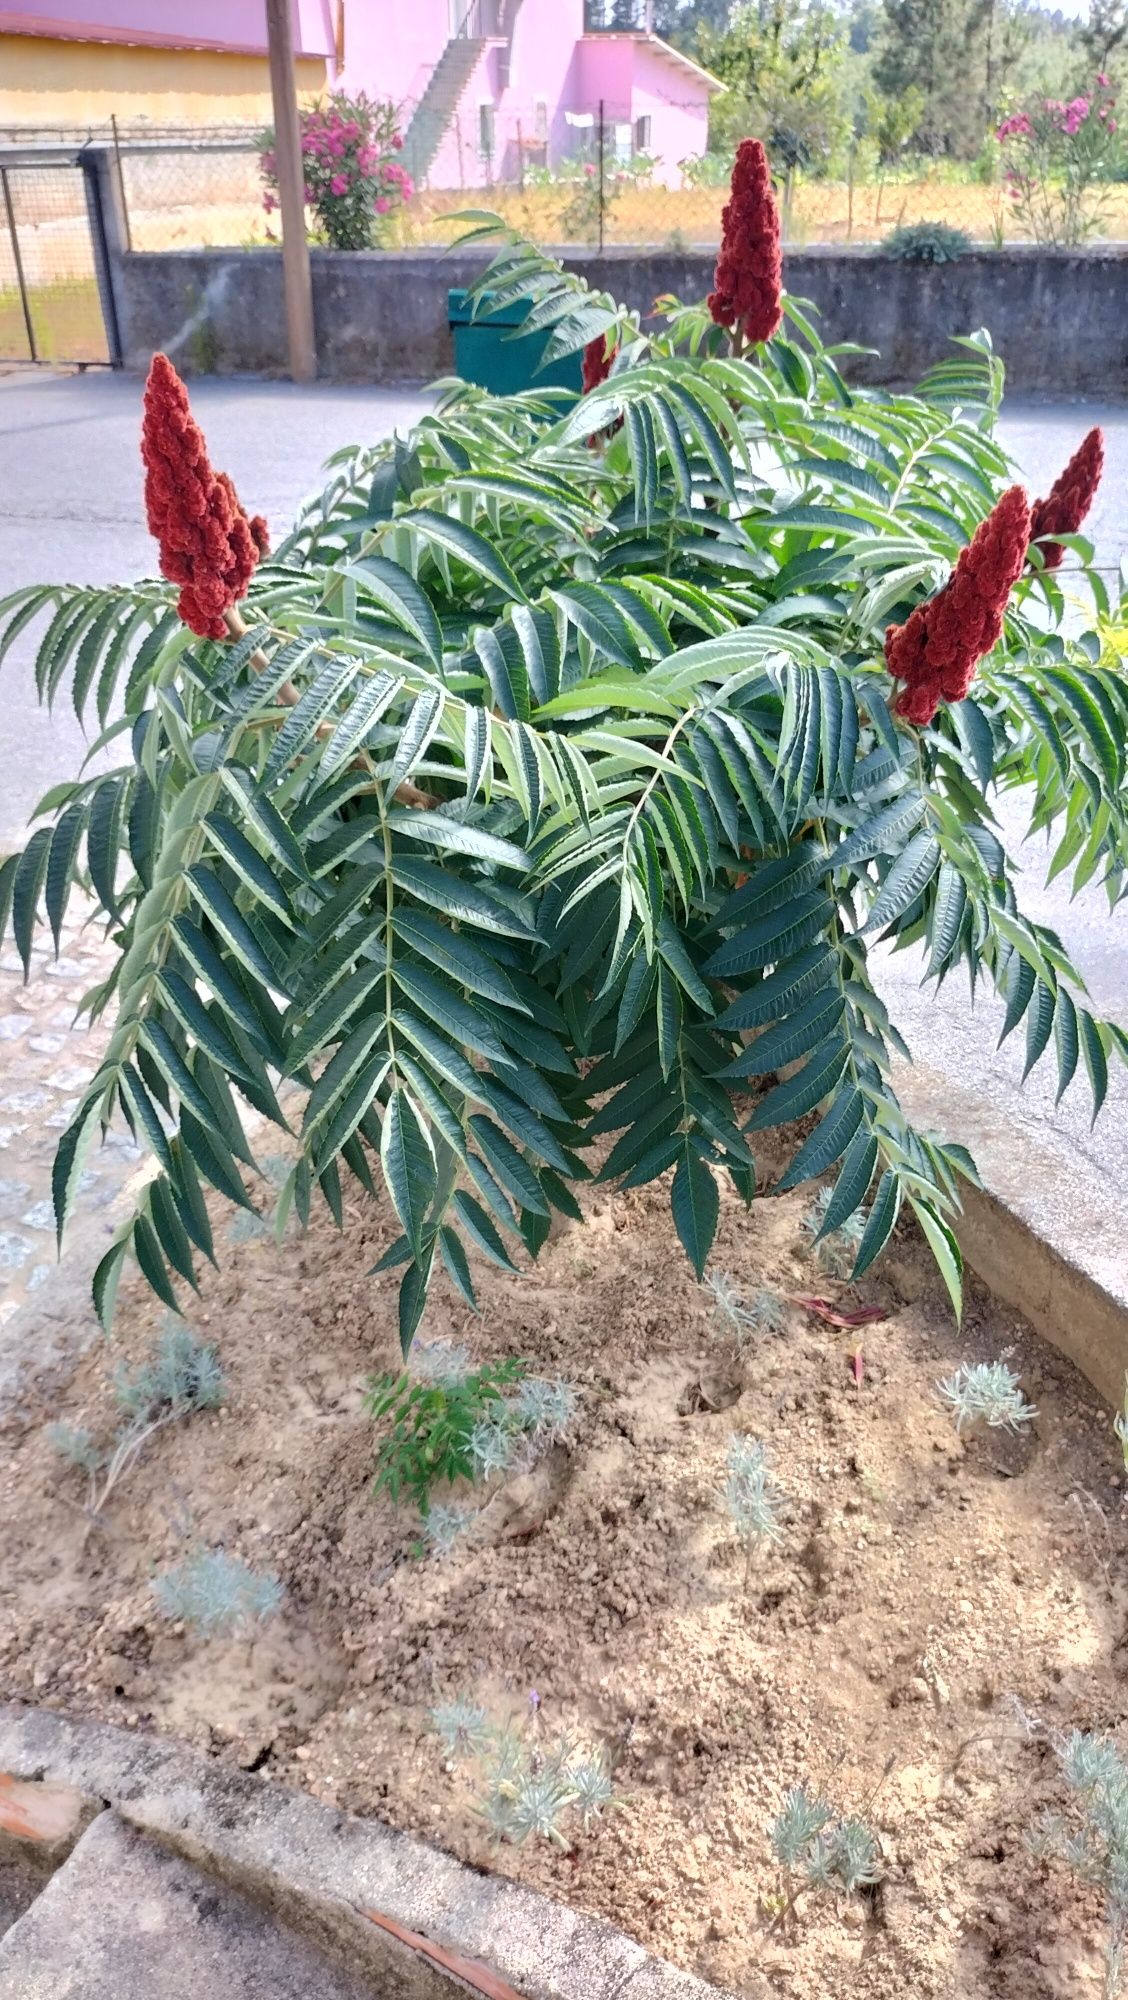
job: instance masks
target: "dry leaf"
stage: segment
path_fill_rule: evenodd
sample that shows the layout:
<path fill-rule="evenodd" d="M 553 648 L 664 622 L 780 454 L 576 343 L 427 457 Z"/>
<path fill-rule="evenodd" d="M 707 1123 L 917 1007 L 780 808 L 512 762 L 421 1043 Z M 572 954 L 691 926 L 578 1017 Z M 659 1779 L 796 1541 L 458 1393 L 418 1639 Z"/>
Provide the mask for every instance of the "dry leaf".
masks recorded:
<path fill-rule="evenodd" d="M 370 1922 L 443 1969 L 454 1974 L 487 2000 L 527 2000 L 521 1995 L 490 1968 L 481 1962 L 468 1959 L 401 1925 L 394 1919 L 367 1909 L 361 1909 L 360 1913 Z"/>
<path fill-rule="evenodd" d="M 890 1316 L 888 1309 L 876 1305 L 847 1310 L 838 1307 L 831 1301 L 818 1297 L 798 1295 L 789 1295 L 792 1302 L 832 1325 L 845 1328 L 855 1327 L 886 1320 Z"/>

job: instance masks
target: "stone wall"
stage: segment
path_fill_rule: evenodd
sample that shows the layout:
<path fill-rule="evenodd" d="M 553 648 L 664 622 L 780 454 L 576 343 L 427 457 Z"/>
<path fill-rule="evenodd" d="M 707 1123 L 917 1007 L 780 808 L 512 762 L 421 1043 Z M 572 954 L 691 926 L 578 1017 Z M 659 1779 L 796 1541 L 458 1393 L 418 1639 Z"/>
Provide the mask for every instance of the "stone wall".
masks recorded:
<path fill-rule="evenodd" d="M 784 276 L 790 292 L 817 305 L 826 341 L 853 341 L 878 352 L 847 359 L 846 372 L 857 382 L 905 384 L 949 351 L 949 338 L 986 325 L 1006 362 L 1011 390 L 1120 397 L 1128 394 L 1128 246 L 1107 246 L 1070 253 L 1023 246 L 973 252 L 954 263 L 936 266 L 893 260 L 870 248 L 822 247 L 788 253 Z M 125 254 L 114 258 L 114 286 L 126 367 L 144 369 L 153 350 L 163 346 L 184 372 L 285 373 L 285 331 L 280 253 L 273 250 L 219 250 Z M 320 371 L 329 378 L 391 382 L 425 381 L 452 371 L 453 351 L 447 320 L 447 289 L 468 284 L 481 269 L 481 258 L 425 252 L 312 252 L 315 315 Z M 699 299 L 711 286 L 713 259 L 708 253 L 618 249 L 567 256 L 568 265 L 645 314 L 660 293 Z"/>

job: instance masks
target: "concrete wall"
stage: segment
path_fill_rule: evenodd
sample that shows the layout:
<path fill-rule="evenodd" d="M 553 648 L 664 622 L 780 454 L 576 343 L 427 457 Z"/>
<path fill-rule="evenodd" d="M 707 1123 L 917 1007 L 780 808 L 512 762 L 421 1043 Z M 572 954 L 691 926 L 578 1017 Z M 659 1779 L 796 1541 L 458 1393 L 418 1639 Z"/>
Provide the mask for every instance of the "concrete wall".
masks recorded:
<path fill-rule="evenodd" d="M 1128 397 L 1128 246 L 1064 254 L 1024 248 L 971 254 L 953 264 L 933 267 L 887 259 L 877 251 L 830 248 L 794 252 L 785 259 L 785 282 L 792 293 L 817 305 L 826 341 L 853 340 L 878 350 L 876 357 L 854 357 L 846 366 L 855 381 L 907 383 L 949 352 L 949 337 L 987 326 L 1007 364 L 1013 390 Z M 187 372 L 282 372 L 285 364 L 280 254 L 275 251 L 209 251 L 126 255 L 116 260 L 115 288 L 126 366 L 144 368 L 153 349 L 163 346 Z M 446 316 L 446 290 L 469 282 L 481 268 L 480 259 L 427 252 L 312 252 L 316 325 L 321 371 L 327 376 L 388 382 L 430 379 L 451 369 L 452 354 Z M 707 254 L 613 249 L 601 255 L 568 255 L 568 264 L 644 313 L 660 293 L 699 299 L 711 285 L 713 258 Z"/>

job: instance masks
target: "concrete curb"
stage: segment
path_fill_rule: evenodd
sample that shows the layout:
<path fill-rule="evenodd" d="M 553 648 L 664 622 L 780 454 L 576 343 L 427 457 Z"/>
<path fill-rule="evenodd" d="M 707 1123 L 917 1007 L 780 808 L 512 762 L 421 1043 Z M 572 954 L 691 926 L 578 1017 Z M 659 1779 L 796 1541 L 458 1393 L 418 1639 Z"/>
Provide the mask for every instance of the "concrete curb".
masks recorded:
<path fill-rule="evenodd" d="M 1013 1102 L 982 1095 L 923 1063 L 896 1065 L 893 1082 L 905 1111 L 917 1128 L 960 1139 L 969 1147 L 983 1182 L 982 1190 L 963 1186 L 963 1215 L 955 1229 L 967 1263 L 997 1297 L 1018 1310 L 1048 1343 L 1066 1355 L 1106 1401 L 1117 1407 L 1123 1399 L 1128 1368 L 1128 1272 L 1118 1223 L 1123 1215 L 1122 1194 L 1098 1160 L 1084 1153 L 1063 1129 L 1045 1121 L 1016 1093 Z"/>
<path fill-rule="evenodd" d="M 655 1957 L 614 1927 L 496 1876 L 473 1871 L 437 1850 L 372 1820 L 361 1820 L 248 1775 L 228 1770 L 174 1743 L 19 1706 L 0 1707 L 0 1772 L 18 1780 L 73 1786 L 82 1799 L 110 1807 L 120 1819 L 259 1903 L 338 1962 L 374 1975 L 386 2000 L 446 2000 L 453 1994 L 481 1992 L 365 1920 L 359 1911 L 371 1910 L 460 1956 L 489 1967 L 527 2000 L 726 2000 L 719 1990 Z"/>
<path fill-rule="evenodd" d="M 1035 1229 L 999 1194 L 986 1190 L 969 1190 L 964 1197 L 964 1213 L 956 1232 L 967 1263 L 998 1298 L 1015 1307 L 1047 1342 L 1066 1355 L 1107 1402 L 1117 1407 L 1123 1401 L 1128 1363 L 1128 1307 L 1093 1275 Z"/>

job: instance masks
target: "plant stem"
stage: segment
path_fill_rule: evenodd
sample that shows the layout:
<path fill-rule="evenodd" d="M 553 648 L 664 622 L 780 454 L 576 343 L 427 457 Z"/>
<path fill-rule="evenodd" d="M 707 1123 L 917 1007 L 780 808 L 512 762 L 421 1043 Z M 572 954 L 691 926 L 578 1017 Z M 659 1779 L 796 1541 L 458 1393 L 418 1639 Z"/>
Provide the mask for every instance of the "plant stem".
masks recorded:
<path fill-rule="evenodd" d="M 396 802 L 417 808 L 433 809 L 440 802 L 436 797 L 422 790 L 409 781 L 404 781 L 397 789 L 395 795 Z M 248 628 L 238 608 L 234 605 L 224 615 L 224 622 L 232 639 L 237 640 L 245 636 Z M 278 691 L 277 700 L 284 706 L 295 707 L 300 699 L 300 693 L 291 680 L 287 680 Z M 249 663 L 256 674 L 261 674 L 271 664 L 261 648 L 256 648 L 251 654 Z M 332 734 L 334 724 L 325 720 L 316 728 L 315 735 L 319 741 Z M 371 761 L 362 753 L 358 753 L 350 768 L 371 770 Z"/>

